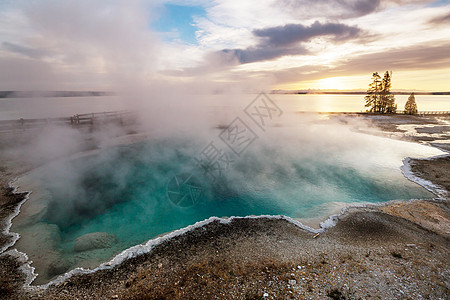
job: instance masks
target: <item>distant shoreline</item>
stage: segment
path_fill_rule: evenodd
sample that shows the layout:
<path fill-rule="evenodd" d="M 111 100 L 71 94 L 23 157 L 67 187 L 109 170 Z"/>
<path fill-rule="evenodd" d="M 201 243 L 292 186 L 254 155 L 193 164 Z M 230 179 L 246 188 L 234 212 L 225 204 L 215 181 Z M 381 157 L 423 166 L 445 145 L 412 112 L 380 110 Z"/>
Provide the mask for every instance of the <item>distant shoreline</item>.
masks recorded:
<path fill-rule="evenodd" d="M 0 98 L 24 98 L 47 97 L 86 97 L 107 96 L 111 96 L 116 95 L 112 92 L 106 91 L 0 91 Z"/>
<path fill-rule="evenodd" d="M 68 97 L 88 97 L 111 96 L 117 95 L 116 93 L 109 91 L 0 91 L 0 99 L 5 98 L 28 98 L 49 97 L 47 98 L 57 97 L 61 98 Z M 305 95 L 316 95 L 314 94 L 323 95 L 365 95 L 368 93 L 364 91 L 331 91 L 309 90 L 274 90 L 266 92 L 269 94 L 282 94 Z M 450 92 L 435 92 L 398 91 L 394 91 L 393 95 L 409 95 L 413 92 L 416 95 L 450 95 Z M 219 94 L 225 94 L 224 92 Z"/>
<path fill-rule="evenodd" d="M 366 95 L 367 93 L 368 92 L 360 91 L 278 91 L 274 90 L 276 91 L 271 91 L 270 94 L 288 94 L 309 95 L 319 94 L 332 95 Z M 450 92 L 414 92 L 415 95 L 450 95 Z M 407 92 L 400 91 L 396 92 L 391 92 L 395 95 L 409 95 L 413 92 Z"/>

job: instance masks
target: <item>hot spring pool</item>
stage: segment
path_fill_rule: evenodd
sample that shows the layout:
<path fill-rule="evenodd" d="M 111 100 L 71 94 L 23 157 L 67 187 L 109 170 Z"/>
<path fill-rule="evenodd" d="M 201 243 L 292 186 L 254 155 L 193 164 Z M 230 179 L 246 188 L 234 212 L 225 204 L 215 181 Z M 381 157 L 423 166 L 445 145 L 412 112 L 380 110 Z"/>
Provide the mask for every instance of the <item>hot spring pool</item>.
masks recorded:
<path fill-rule="evenodd" d="M 33 194 L 23 205 L 20 213 L 13 221 L 12 231 L 21 235 L 15 246 L 28 255 L 39 275 L 34 283 L 45 283 L 56 276 L 79 266 L 94 268 L 125 249 L 157 236 L 214 216 L 283 215 L 302 220 L 323 219 L 346 205 L 358 203 L 377 203 L 395 200 L 434 197 L 430 192 L 406 179 L 400 171 L 404 157 L 427 157 L 442 154 L 439 150 L 430 147 L 354 132 L 344 126 L 315 125 L 303 128 L 301 133 L 288 134 L 281 128 L 275 128 L 257 140 L 214 181 L 203 173 L 201 168 L 196 167 L 195 159 L 210 140 L 199 138 L 153 138 L 137 143 L 111 147 L 86 155 L 54 162 L 34 170 L 19 180 L 17 184 L 24 190 L 32 190 Z M 195 202 L 177 202 L 170 193 L 177 189 L 173 179 L 178 175 L 178 181 L 192 175 L 194 190 L 184 190 Z M 94 237 L 84 236 L 84 246 L 76 245 L 76 240 L 89 233 L 101 233 Z M 99 241 L 109 247 L 98 249 L 90 247 Z"/>

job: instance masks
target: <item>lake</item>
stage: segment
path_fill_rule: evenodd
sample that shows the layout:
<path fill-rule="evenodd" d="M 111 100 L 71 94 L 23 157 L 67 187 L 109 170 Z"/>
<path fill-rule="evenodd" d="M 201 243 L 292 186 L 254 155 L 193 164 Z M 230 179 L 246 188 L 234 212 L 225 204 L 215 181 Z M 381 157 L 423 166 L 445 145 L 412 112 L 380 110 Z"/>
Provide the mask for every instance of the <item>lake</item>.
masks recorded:
<path fill-rule="evenodd" d="M 122 110 L 134 107 L 125 101 L 119 96 L 104 96 L 100 97 L 28 98 L 8 98 L 0 99 L 0 120 L 16 120 L 22 118 L 27 119 L 42 118 L 68 117 L 76 114 L 87 113 Z M 332 112 L 358 112 L 365 111 L 364 102 L 364 95 L 324 95 L 320 94 L 310 95 L 281 95 L 275 94 L 269 96 L 278 102 L 280 106 L 289 111 Z M 416 100 L 419 111 L 450 111 L 450 95 L 417 95 Z M 242 105 L 244 106 L 256 96 L 248 93 L 248 95 L 209 95 L 189 96 L 190 101 L 195 101 L 208 106 L 222 106 L 227 103 L 229 99 L 236 98 L 242 99 Z M 396 95 L 396 101 L 399 111 L 403 109 L 409 95 Z"/>

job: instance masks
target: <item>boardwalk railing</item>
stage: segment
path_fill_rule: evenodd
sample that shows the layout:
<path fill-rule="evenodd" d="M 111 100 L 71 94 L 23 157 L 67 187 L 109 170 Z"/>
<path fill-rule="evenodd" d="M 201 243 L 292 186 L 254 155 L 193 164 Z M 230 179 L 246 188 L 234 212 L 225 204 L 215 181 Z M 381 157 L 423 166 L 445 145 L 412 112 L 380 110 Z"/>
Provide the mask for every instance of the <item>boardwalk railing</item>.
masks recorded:
<path fill-rule="evenodd" d="M 419 115 L 450 115 L 450 111 L 422 111 L 417 114 Z"/>
<path fill-rule="evenodd" d="M 93 113 L 85 114 L 77 114 L 70 117 L 39 119 L 24 119 L 0 121 L 0 132 L 11 131 L 21 131 L 29 129 L 42 127 L 50 125 L 63 125 L 75 127 L 80 127 L 89 126 L 93 127 L 97 125 L 112 123 L 120 125 L 128 125 L 136 122 L 137 116 L 137 112 L 127 111 L 114 111 L 112 112 Z"/>
<path fill-rule="evenodd" d="M 115 111 L 113 112 L 90 113 L 88 114 L 78 114 L 70 117 L 70 124 L 73 126 L 77 126 L 87 124 L 91 125 L 99 122 L 104 123 L 113 122 L 117 122 L 121 124 L 125 121 L 129 120 L 131 118 L 136 119 L 136 113 L 129 111 Z"/>

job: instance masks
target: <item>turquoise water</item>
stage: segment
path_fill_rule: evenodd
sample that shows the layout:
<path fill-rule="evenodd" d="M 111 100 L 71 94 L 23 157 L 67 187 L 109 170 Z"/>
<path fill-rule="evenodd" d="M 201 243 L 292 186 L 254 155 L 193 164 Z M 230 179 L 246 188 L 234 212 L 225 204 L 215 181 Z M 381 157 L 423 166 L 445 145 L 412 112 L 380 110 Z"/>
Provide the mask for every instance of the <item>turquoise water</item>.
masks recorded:
<path fill-rule="evenodd" d="M 178 147 L 161 141 L 154 144 L 144 143 L 110 150 L 103 154 L 106 158 L 91 157 L 68 162 L 68 168 L 84 174 L 83 178 L 59 177 L 57 181 L 53 172 L 43 178 L 53 198 L 43 221 L 59 225 L 64 239 L 69 244 L 77 237 L 84 233 L 102 231 L 113 233 L 122 241 L 127 240 L 130 245 L 143 242 L 146 238 L 181 228 L 212 216 L 238 216 L 271 214 L 276 215 L 281 214 L 299 218 L 306 217 L 316 214 L 315 208 L 320 205 L 329 202 L 331 197 L 335 202 L 381 202 L 390 200 L 429 197 L 429 193 L 416 187 L 412 190 L 410 184 L 400 184 L 394 180 L 377 180 L 376 176 L 362 173 L 350 166 L 339 166 L 317 161 L 296 161 L 292 156 L 292 168 L 288 171 L 275 161 L 270 162 L 271 172 L 263 172 L 262 178 L 251 182 L 236 181 L 228 174 L 214 182 L 200 172 L 192 164 L 192 170 L 185 168 L 190 166 L 192 157 L 187 153 L 171 150 Z M 171 202 L 167 195 L 167 181 L 175 175 L 191 171 L 201 182 L 202 193 L 196 205 L 188 207 L 180 207 Z M 235 167 L 242 177 L 251 176 L 261 176 L 262 170 L 258 170 L 259 160 L 248 154 Z M 67 184 L 79 187 L 68 195 Z M 282 201 L 288 198 L 302 198 L 296 201 Z M 153 153 L 158 153 L 158 159 L 152 160 Z M 165 160 L 160 157 L 166 151 Z M 60 185 L 60 180 L 64 180 L 64 184 Z"/>
<path fill-rule="evenodd" d="M 425 156 L 441 154 L 438 150 L 425 146 L 356 133 L 344 127 L 311 126 L 302 129 L 302 135 L 290 128 L 288 134 L 281 128 L 275 128 L 253 144 L 239 157 L 214 181 L 197 166 L 194 159 L 209 140 L 197 138 L 156 138 L 134 144 L 108 148 L 91 155 L 53 163 L 31 173 L 29 177 L 41 184 L 45 193 L 37 193 L 22 208 L 23 220 L 18 216 L 12 230 L 20 233 L 22 237 L 16 245 L 18 249 L 26 252 L 35 263 L 39 276 L 36 282 L 41 284 L 58 274 L 47 270 L 49 264 L 62 264 L 61 270 L 68 270 L 79 266 L 94 267 L 129 247 L 154 237 L 214 216 L 283 215 L 301 219 L 324 218 L 330 214 L 330 206 L 354 203 L 378 203 L 392 200 L 434 197 L 431 193 L 406 179 L 399 170 L 405 156 Z M 180 174 L 188 174 L 195 178 L 196 191 L 194 205 L 177 205 L 167 193 L 174 189 L 172 178 Z M 112 248 L 78 252 L 73 251 L 75 241 L 78 237 L 91 232 L 105 232 L 116 235 L 118 242 Z M 43 228 L 52 232 L 41 239 L 51 241 L 43 245 L 33 245 L 26 240 L 43 234 Z M 41 207 L 40 213 L 32 214 L 33 207 Z M 43 247 L 48 247 L 47 254 L 43 255 Z M 25 221 L 26 215 L 33 215 Z"/>

